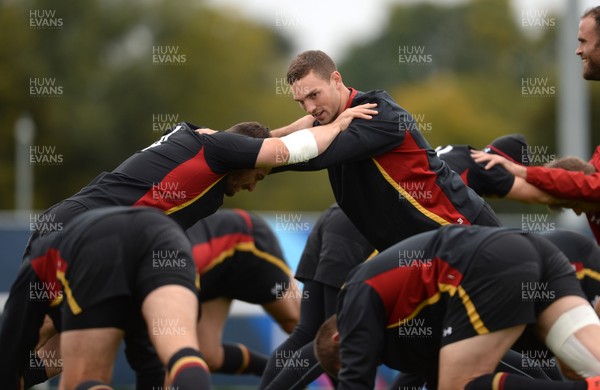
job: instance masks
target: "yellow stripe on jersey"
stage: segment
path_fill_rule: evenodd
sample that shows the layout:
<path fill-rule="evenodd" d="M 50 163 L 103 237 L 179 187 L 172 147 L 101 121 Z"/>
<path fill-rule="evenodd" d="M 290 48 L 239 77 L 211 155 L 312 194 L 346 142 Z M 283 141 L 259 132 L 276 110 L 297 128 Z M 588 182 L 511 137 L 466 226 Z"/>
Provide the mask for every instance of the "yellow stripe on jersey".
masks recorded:
<path fill-rule="evenodd" d="M 63 301 L 63 294 L 59 294 L 59 296 L 53 300 L 52 301 L 50 304 L 50 307 L 54 307 L 60 305 Z"/>
<path fill-rule="evenodd" d="M 595 280 L 600 281 L 600 273 L 591 269 L 587 268 L 582 268 L 582 269 L 576 272 L 576 277 L 581 280 L 587 276 L 588 277 Z"/>
<path fill-rule="evenodd" d="M 72 291 L 63 271 L 57 271 L 57 279 L 59 279 L 63 285 L 63 290 L 66 295 L 68 304 L 73 314 L 77 315 L 81 313 L 82 311 L 81 307 L 78 304 L 73 296 Z"/>
<path fill-rule="evenodd" d="M 387 326 L 387 328 L 391 328 L 404 325 L 407 322 L 414 318 L 427 306 L 432 305 L 436 303 L 440 300 L 441 296 L 440 291 L 432 296 L 425 300 L 421 302 L 411 314 L 395 323 Z"/>
<path fill-rule="evenodd" d="M 194 198 L 186 202 L 173 207 L 169 209 L 164 211 L 165 214 L 168 215 L 184 208 L 193 203 L 204 195 L 214 186 L 221 180 L 226 176 L 226 175 L 220 178 L 214 182 L 214 183 L 207 187 L 204 191 Z"/>
<path fill-rule="evenodd" d="M 460 284 L 458 287 L 453 285 L 440 283 L 438 285 L 441 291 L 447 292 L 453 297 L 457 292 L 464 306 L 470 321 L 473 326 L 474 330 L 479 334 L 485 334 L 489 333 L 489 331 L 481 319 L 475 307 L 468 294 Z"/>
<path fill-rule="evenodd" d="M 483 322 L 469 296 L 462 286 L 455 287 L 454 285 L 438 283 L 439 292 L 433 295 L 427 299 L 421 302 L 411 314 L 395 323 L 387 326 L 387 328 L 391 328 L 401 326 L 415 317 L 427 306 L 437 303 L 441 297 L 441 293 L 445 292 L 453 296 L 458 292 L 458 296 L 460 297 L 472 325 L 477 334 L 487 334 L 489 331 Z"/>
<path fill-rule="evenodd" d="M 441 225 L 447 225 L 451 223 L 432 212 L 426 209 L 405 190 L 399 183 L 395 182 L 392 178 L 375 159 L 376 158 L 371 158 L 380 172 L 384 178 L 392 187 L 396 188 L 401 195 L 408 201 L 420 212 L 424 215 L 437 223 Z"/>
<path fill-rule="evenodd" d="M 237 244 L 231 248 L 222 252 L 210 262 L 210 264 L 204 269 L 204 273 L 208 272 L 211 269 L 233 255 L 237 251 L 251 252 L 253 255 L 273 264 L 279 268 L 289 276 L 292 277 L 292 272 L 283 260 L 275 256 L 256 248 L 253 242 L 243 242 Z"/>

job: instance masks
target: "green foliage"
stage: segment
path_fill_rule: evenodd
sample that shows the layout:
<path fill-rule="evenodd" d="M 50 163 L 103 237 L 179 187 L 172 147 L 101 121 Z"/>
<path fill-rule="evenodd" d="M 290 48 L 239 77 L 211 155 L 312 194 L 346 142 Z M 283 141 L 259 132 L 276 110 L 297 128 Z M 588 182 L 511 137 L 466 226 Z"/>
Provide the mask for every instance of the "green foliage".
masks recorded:
<path fill-rule="evenodd" d="M 14 123 L 21 114 L 29 112 L 37 125 L 36 146 L 51 146 L 64 158 L 61 164 L 35 165 L 35 208 L 43 209 L 75 192 L 102 171 L 112 169 L 130 155 L 154 141 L 170 123 L 183 120 L 221 130 L 241 121 L 257 120 L 274 129 L 304 115 L 282 85 L 291 52 L 289 43 L 276 31 L 251 21 L 232 8 L 211 8 L 198 1 L 137 0 L 125 2 L 104 0 L 47 2 L 42 0 L 0 2 L 0 133 L 4 141 L 0 145 L 0 207 L 7 209 L 14 207 Z M 431 146 L 463 142 L 480 148 L 499 135 L 515 132 L 525 133 L 530 143 L 554 148 L 556 97 L 525 97 L 521 90 L 523 78 L 547 78 L 550 84 L 556 85 L 555 29 L 540 30 L 535 39 L 512 13 L 507 0 L 475 0 L 451 6 L 421 3 L 393 7 L 383 33 L 371 42 L 352 47 L 339 66 L 346 84 L 362 90 L 385 89 L 420 120 Z M 227 200 L 225 205 L 258 209 L 324 209 L 333 201 L 326 173 L 289 173 L 270 176 L 251 194 L 243 194 Z M 36 79 L 52 81 L 63 90 L 59 96 L 34 95 L 30 83 Z M 55 28 L 32 28 L 31 19 L 36 20 L 62 22 Z M 600 95 L 600 87 L 592 85 L 592 106 Z M 410 54 L 422 56 L 415 64 L 405 61 Z M 598 110 L 591 110 L 596 128 L 600 122 Z M 595 143 L 600 143 L 600 131 L 593 131 Z"/>

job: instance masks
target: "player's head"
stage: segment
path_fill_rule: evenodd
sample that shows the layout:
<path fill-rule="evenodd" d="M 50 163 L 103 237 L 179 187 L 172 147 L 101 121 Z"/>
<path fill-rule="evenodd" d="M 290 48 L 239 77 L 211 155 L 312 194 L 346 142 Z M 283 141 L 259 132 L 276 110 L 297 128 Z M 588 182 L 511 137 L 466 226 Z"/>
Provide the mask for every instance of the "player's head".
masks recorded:
<path fill-rule="evenodd" d="M 253 169 L 242 169 L 231 171 L 225 179 L 225 190 L 224 192 L 226 196 L 233 196 L 238 192 L 245 190 L 252 192 L 259 181 L 263 180 L 270 173 L 270 168 L 255 168 Z M 265 139 L 270 137 L 270 132 L 268 128 L 257 122 L 243 122 L 235 125 L 224 131 L 237 134 L 255 138 Z"/>
<path fill-rule="evenodd" d="M 315 355 L 319 362 L 326 372 L 335 377 L 337 377 L 340 368 L 339 335 L 336 319 L 336 315 L 333 315 L 324 322 L 321 326 L 315 337 L 314 348 Z"/>
<path fill-rule="evenodd" d="M 585 175 L 589 175 L 596 172 L 595 166 L 578 157 L 572 156 L 568 156 L 557 159 L 545 164 L 545 167 L 552 168 L 559 168 L 571 171 L 577 171 L 584 172 Z M 595 211 L 597 207 L 595 203 L 590 204 L 590 203 L 574 200 L 572 201 L 568 201 L 563 204 L 548 205 L 548 208 L 554 211 L 559 212 L 566 208 L 572 208 L 574 212 L 578 215 L 582 213 Z"/>
<path fill-rule="evenodd" d="M 225 131 L 231 133 L 239 134 L 247 136 L 254 138 L 260 138 L 262 139 L 271 137 L 269 128 L 268 128 L 257 122 L 242 122 L 234 125 Z"/>
<path fill-rule="evenodd" d="M 312 115 L 321 124 L 326 124 L 331 122 L 346 108 L 342 106 L 342 92 L 348 89 L 343 85 L 342 78 L 333 60 L 322 51 L 313 50 L 301 53 L 291 62 L 286 77 L 292 91 L 293 99 L 299 103 L 303 110 Z"/>
<path fill-rule="evenodd" d="M 529 165 L 530 159 L 528 150 L 529 148 L 524 136 L 520 134 L 509 134 L 495 139 L 483 149 L 484 152 L 496 154 L 500 155 L 515 163 L 522 165 Z"/>
<path fill-rule="evenodd" d="M 583 78 L 589 80 L 600 80 L 600 5 L 585 12 L 582 17 L 579 24 L 578 39 L 579 43 L 575 53 L 580 56 L 583 62 Z"/>

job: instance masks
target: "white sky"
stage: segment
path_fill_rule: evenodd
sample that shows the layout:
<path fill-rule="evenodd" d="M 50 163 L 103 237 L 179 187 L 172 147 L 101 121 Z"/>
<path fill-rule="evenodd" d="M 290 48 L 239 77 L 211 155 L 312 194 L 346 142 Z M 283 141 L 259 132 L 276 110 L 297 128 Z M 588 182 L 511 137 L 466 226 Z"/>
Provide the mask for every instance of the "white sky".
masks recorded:
<path fill-rule="evenodd" d="M 417 3 L 424 0 L 377 0 L 359 1 L 337 0 L 274 0 L 208 0 L 209 4 L 218 7 L 229 7 L 253 19 L 280 30 L 282 34 L 288 37 L 295 46 L 295 52 L 312 49 L 319 49 L 325 51 L 338 61 L 350 45 L 367 41 L 378 35 L 383 28 L 390 5 Z M 516 17 L 524 10 L 559 11 L 567 4 L 579 3 L 580 13 L 587 8 L 600 4 L 600 0 L 510 0 Z M 451 5 L 465 2 L 465 0 L 428 0 L 433 3 Z"/>

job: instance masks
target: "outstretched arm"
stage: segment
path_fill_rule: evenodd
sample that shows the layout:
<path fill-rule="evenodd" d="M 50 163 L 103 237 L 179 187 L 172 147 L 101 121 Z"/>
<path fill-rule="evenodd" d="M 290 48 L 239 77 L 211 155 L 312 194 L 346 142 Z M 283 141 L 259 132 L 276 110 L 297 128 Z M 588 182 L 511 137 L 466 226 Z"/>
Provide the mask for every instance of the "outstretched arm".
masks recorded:
<path fill-rule="evenodd" d="M 504 167 L 508 171 L 517 177 L 522 177 L 520 178 L 526 179 L 527 175 L 527 170 L 525 166 L 517 164 L 509 160 L 502 156 L 481 151 L 477 150 L 472 150 L 471 154 L 473 158 L 476 163 L 481 163 L 486 162 L 485 169 L 487 170 L 498 164 Z"/>
<path fill-rule="evenodd" d="M 312 127 L 315 120 L 312 115 L 307 115 L 302 117 L 294 122 L 286 126 L 276 129 L 275 129 L 270 132 L 272 137 L 282 137 L 290 134 L 298 130 Z"/>
<path fill-rule="evenodd" d="M 317 156 L 327 149 L 339 133 L 345 130 L 353 119 L 358 118 L 370 120 L 378 112 L 373 109 L 376 103 L 369 103 L 345 110 L 335 121 L 329 124 L 297 131 L 292 134 L 279 138 L 269 138 L 265 139 L 259 152 L 255 166 L 257 167 L 273 167 L 306 161 Z"/>

